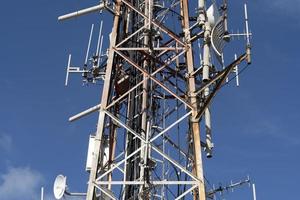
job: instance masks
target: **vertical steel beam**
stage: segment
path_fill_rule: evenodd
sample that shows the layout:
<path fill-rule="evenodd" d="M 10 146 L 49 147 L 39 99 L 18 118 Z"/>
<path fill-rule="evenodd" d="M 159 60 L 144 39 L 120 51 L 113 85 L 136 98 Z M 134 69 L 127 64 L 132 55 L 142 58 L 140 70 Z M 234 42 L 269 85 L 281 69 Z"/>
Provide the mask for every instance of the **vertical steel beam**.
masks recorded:
<path fill-rule="evenodd" d="M 149 134 L 147 130 L 147 114 L 148 114 L 147 110 L 149 105 L 148 104 L 148 98 L 149 94 L 148 93 L 149 89 L 148 82 L 148 78 L 146 74 L 144 72 L 143 77 L 143 85 L 142 106 L 142 116 L 141 131 L 142 137 L 147 138 L 148 138 L 147 134 Z M 152 19 L 151 8 L 152 0 L 145 0 L 144 3 L 144 12 L 147 17 L 148 15 L 148 19 L 145 19 L 144 24 L 145 27 L 148 23 L 148 27 L 146 27 L 146 31 L 144 37 L 144 45 L 149 48 L 147 53 L 151 53 L 150 47 L 151 49 L 150 42 L 151 42 L 150 37 L 151 25 L 150 20 Z M 145 177 L 150 175 L 149 174 L 145 172 L 145 167 L 147 163 L 147 154 L 148 148 L 147 150 L 148 145 L 146 145 L 141 151 L 141 157 L 143 161 L 143 164 L 141 165 L 140 178 L 146 182 L 148 182 L 145 180 L 149 180 L 149 177 Z M 145 70 L 149 72 L 150 68 L 150 64 L 151 64 L 147 58 L 144 61 L 143 65 L 144 69 Z M 144 187 L 147 187 L 147 185 L 141 185 L 140 189 L 140 193 L 142 193 L 144 189 Z M 145 195 L 144 197 L 148 199 Z"/>
<path fill-rule="evenodd" d="M 111 124 L 112 128 L 110 135 L 110 139 L 109 144 L 110 144 L 109 149 L 109 156 L 108 165 L 108 169 L 110 169 L 112 165 L 111 165 L 115 157 L 115 153 L 117 136 L 117 126 L 115 124 Z M 112 180 L 112 173 L 109 173 L 108 176 L 108 182 L 111 182 Z M 108 187 L 109 190 L 111 190 L 111 184 L 109 184 Z"/>
<path fill-rule="evenodd" d="M 120 12 L 121 2 L 120 0 L 117 0 L 115 10 L 116 8 L 116 13 L 114 19 L 113 27 L 112 29 L 110 49 L 108 57 L 107 64 L 105 79 L 102 96 L 101 103 L 101 110 L 105 109 L 108 103 L 109 96 L 111 85 L 111 77 L 112 73 L 114 56 L 114 52 L 113 47 L 115 46 L 116 42 L 119 21 L 120 15 L 119 17 Z M 92 163 L 92 167 L 90 173 L 87 193 L 86 200 L 95 200 L 96 197 L 95 192 L 95 181 L 97 176 L 97 172 L 99 163 L 99 159 L 102 151 L 101 146 L 102 142 L 102 138 L 104 130 L 105 114 L 104 112 L 100 111 L 99 114 L 97 126 L 97 130 L 96 134 L 95 141 L 94 157 Z"/>
<path fill-rule="evenodd" d="M 194 193 L 194 199 L 205 200 L 206 198 L 204 182 L 203 169 L 201 149 L 200 132 L 199 122 L 191 120 L 192 131 L 191 129 L 191 131 L 193 139 L 194 153 L 194 165 L 195 173 L 198 179 L 200 180 L 198 184 L 198 195 L 197 197 Z M 181 11 L 183 18 L 183 28 L 185 35 L 185 41 L 190 41 L 189 20 L 188 0 L 181 0 Z M 193 76 L 189 76 L 188 80 L 188 84 L 190 99 L 191 103 L 193 107 L 192 119 L 194 119 L 197 115 L 197 106 L 198 104 L 197 99 L 195 93 L 196 87 L 195 83 L 195 79 Z M 186 53 L 186 62 L 187 66 L 188 74 L 192 74 L 194 70 L 193 55 L 192 47 L 191 43 L 188 43 L 188 49 Z"/>

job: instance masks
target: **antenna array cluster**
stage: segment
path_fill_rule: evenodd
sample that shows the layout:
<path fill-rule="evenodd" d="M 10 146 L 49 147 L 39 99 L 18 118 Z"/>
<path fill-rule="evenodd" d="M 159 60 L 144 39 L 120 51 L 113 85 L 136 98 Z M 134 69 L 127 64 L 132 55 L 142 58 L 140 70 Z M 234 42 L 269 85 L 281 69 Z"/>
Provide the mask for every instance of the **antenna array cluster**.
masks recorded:
<path fill-rule="evenodd" d="M 95 12 L 108 11 L 113 18 L 112 29 L 109 39 L 109 48 L 103 54 L 103 44 L 105 40 L 103 34 L 103 22 L 101 21 L 98 38 L 96 52 L 90 53 L 94 28 L 92 24 L 85 59 L 82 67 L 74 67 L 71 63 L 71 54 L 69 57 L 65 84 L 68 85 L 69 75 L 73 73 L 81 73 L 84 83 L 95 83 L 103 80 L 101 103 L 70 118 L 69 121 L 74 121 L 97 111 L 99 116 L 95 134 L 90 136 L 86 170 L 89 174 L 88 188 L 85 194 L 86 200 L 105 199 L 175 199 L 190 198 L 203 200 L 212 196 L 216 191 L 231 189 L 248 181 L 241 182 L 209 191 L 204 178 L 202 148 L 208 158 L 212 158 L 214 145 L 212 136 L 211 105 L 213 99 L 219 90 L 232 78 L 236 78 L 236 83 L 239 87 L 239 67 L 242 63 L 251 64 L 251 48 L 250 39 L 252 34 L 249 29 L 247 6 L 244 7 L 245 15 L 245 33 L 232 33 L 228 31 L 228 12 L 227 0 L 223 1 L 220 7 L 216 1 L 200 0 L 196 3 L 185 0 L 140 0 L 136 1 L 126 0 L 109 1 L 105 0 L 94 6 L 59 17 L 60 21 Z M 224 47 L 229 46 L 232 39 L 241 36 L 246 38 L 245 51 L 235 55 L 233 60 L 227 66 L 224 60 Z M 54 189 L 55 197 L 59 200 L 64 194 L 73 195 L 66 190 L 65 176 L 58 176 Z M 200 134 L 201 126 L 205 127 L 205 134 Z"/>

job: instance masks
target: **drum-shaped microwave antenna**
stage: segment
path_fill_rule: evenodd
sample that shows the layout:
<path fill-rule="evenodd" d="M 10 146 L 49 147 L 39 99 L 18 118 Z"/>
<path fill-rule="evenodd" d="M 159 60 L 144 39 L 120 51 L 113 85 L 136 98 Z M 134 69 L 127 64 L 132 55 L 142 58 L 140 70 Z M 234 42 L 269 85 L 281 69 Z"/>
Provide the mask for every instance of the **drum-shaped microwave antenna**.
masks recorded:
<path fill-rule="evenodd" d="M 218 8 L 216 4 L 217 3 L 213 3 L 207 10 L 207 15 L 208 21 L 211 27 L 215 26 L 215 24 L 219 21 L 220 17 L 220 12 L 219 14 Z"/>

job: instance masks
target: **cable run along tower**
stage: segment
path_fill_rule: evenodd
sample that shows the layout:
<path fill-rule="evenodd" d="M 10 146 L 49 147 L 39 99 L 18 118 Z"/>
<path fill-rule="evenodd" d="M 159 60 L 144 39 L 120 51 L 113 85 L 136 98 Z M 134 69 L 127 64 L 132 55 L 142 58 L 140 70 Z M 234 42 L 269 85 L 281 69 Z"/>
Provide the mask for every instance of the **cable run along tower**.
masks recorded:
<path fill-rule="evenodd" d="M 66 86 L 71 73 L 81 73 L 85 83 L 92 83 L 103 81 L 100 103 L 70 118 L 71 122 L 94 112 L 99 114 L 95 135 L 90 136 L 86 170 L 89 174 L 86 196 L 86 200 L 115 199 L 129 200 L 148 199 L 185 199 L 204 200 L 212 198 L 205 184 L 202 154 L 212 158 L 214 145 L 212 139 L 210 107 L 213 99 L 217 93 L 228 80 L 234 77 L 238 78 L 238 65 L 251 63 L 251 54 L 250 35 L 248 24 L 247 8 L 245 4 L 245 33 L 232 34 L 228 31 L 227 0 L 220 2 L 204 0 L 195 1 L 181 0 L 118 0 L 114 1 L 101 1 L 98 5 L 61 16 L 58 20 L 65 20 L 94 12 L 104 11 L 110 13 L 113 20 L 111 34 L 107 37 L 102 35 L 102 26 L 109 28 L 107 24 L 101 23 L 96 52 L 90 56 L 91 39 L 94 27 L 92 26 L 85 62 L 82 67 L 72 67 L 70 55 L 67 69 Z M 237 52 L 237 56 L 225 64 L 223 52 L 225 45 L 230 46 L 230 41 L 237 36 L 243 36 L 246 40 L 241 52 Z M 102 44 L 109 41 L 109 46 L 106 52 L 102 49 Z M 61 182 L 65 182 L 64 177 L 60 177 Z"/>

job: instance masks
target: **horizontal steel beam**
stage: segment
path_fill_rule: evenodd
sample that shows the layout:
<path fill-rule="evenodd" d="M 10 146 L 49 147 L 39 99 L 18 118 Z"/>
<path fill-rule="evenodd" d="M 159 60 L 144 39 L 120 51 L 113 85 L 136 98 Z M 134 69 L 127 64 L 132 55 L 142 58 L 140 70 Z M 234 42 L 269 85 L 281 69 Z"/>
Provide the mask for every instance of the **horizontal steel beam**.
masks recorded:
<path fill-rule="evenodd" d="M 145 183 L 145 181 L 97 181 L 97 184 L 100 185 L 133 185 L 144 185 Z M 164 181 L 150 181 L 150 184 L 157 185 L 195 185 L 199 183 L 196 181 L 170 181 L 166 180 Z"/>

